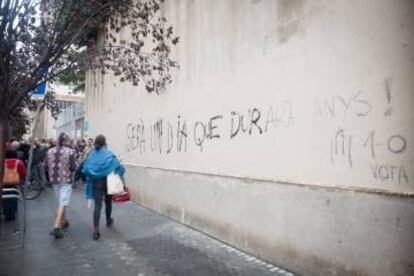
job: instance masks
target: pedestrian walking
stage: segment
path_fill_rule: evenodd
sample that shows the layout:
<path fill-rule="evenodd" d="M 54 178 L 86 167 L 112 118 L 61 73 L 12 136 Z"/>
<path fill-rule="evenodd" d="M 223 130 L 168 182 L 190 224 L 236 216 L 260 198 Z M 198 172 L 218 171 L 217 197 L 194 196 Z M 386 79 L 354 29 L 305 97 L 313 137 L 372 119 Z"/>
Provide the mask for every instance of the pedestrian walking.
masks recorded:
<path fill-rule="evenodd" d="M 26 174 L 26 168 L 23 162 L 18 159 L 17 152 L 12 149 L 8 149 L 6 152 L 5 166 L 5 170 L 3 180 L 3 188 L 10 188 L 14 187 L 18 185 L 23 181 Z M 18 209 L 17 198 L 4 198 L 3 201 L 3 210 L 6 221 L 10 221 L 15 220 L 15 216 Z M 9 193 L 14 193 L 13 191 Z"/>
<path fill-rule="evenodd" d="M 55 139 L 51 138 L 49 138 L 48 141 L 49 149 L 55 147 L 57 143 Z"/>
<path fill-rule="evenodd" d="M 5 168 L 6 169 L 11 169 L 16 168 L 21 180 L 23 180 L 26 174 L 26 168 L 23 162 L 19 159 L 18 158 L 18 154 L 16 150 L 10 149 L 6 151 Z"/>
<path fill-rule="evenodd" d="M 85 160 L 89 153 L 89 152 L 93 150 L 94 146 L 93 147 L 94 141 L 92 138 L 89 138 L 81 154 L 80 155 L 79 160 L 81 164 L 84 160 Z"/>
<path fill-rule="evenodd" d="M 21 149 L 21 145 L 17 140 L 13 140 L 9 145 L 9 149 L 15 151 L 17 155 L 17 159 L 20 159 L 21 161 L 25 162 L 24 156 L 24 152 Z"/>
<path fill-rule="evenodd" d="M 35 141 L 34 145 L 32 161 L 32 175 L 37 182 L 40 183 L 41 187 L 43 188 L 47 182 L 46 171 L 44 165 L 44 160 L 45 160 L 48 149 L 48 148 L 45 144 L 45 140 L 43 139 L 40 141 Z"/>
<path fill-rule="evenodd" d="M 125 170 L 118 159 L 113 152 L 107 149 L 106 138 L 102 135 L 98 135 L 94 142 L 94 148 L 87 156 L 82 168 L 82 173 L 88 177 L 87 189 L 91 187 L 92 194 L 94 201 L 93 224 L 93 239 L 99 239 L 100 237 L 99 224 L 103 198 L 105 199 L 106 226 L 110 226 L 113 224 L 114 220 L 111 215 L 112 211 L 112 195 L 108 195 L 107 176 L 114 172 L 122 178 L 125 172 Z"/>
<path fill-rule="evenodd" d="M 69 205 L 72 192 L 72 186 L 74 174 L 76 167 L 76 158 L 74 150 L 66 146 L 69 140 L 69 136 L 64 133 L 60 133 L 58 140 L 58 144 L 54 147 L 48 150 L 45 162 L 45 166 L 49 173 L 50 182 L 52 185 L 58 201 L 58 208 L 57 206 L 55 221 L 53 229 L 50 234 L 57 238 L 62 238 L 63 234 L 62 229 L 68 227 L 69 223 L 65 215 L 65 210 Z"/>
<path fill-rule="evenodd" d="M 78 160 L 81 156 L 86 146 L 86 142 L 85 139 L 78 139 L 75 147 L 76 152 Z"/>
<path fill-rule="evenodd" d="M 87 149 L 87 144 L 85 139 L 81 139 L 80 141 L 79 139 L 76 148 L 76 152 L 77 156 L 78 166 L 75 176 L 75 183 L 78 182 L 86 183 L 86 177 L 81 173 L 82 171 L 83 161 L 85 160 L 87 153 L 85 154 L 84 154 L 86 147 Z M 93 142 L 90 143 L 90 148 L 94 147 L 93 146 Z M 89 148 L 88 152 L 91 150 Z"/>

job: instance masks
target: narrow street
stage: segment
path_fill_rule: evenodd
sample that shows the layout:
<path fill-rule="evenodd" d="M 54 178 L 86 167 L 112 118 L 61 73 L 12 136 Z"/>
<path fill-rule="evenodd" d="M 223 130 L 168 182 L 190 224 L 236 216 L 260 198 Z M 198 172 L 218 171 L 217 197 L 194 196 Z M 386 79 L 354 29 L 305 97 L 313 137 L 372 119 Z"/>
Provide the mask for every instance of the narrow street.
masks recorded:
<path fill-rule="evenodd" d="M 76 188 L 72 196 L 72 200 L 68 215 L 70 226 L 63 239 L 56 240 L 48 234 L 52 225 L 55 202 L 52 191 L 48 188 L 38 199 L 27 202 L 27 222 L 26 243 L 24 248 L 14 249 L 7 249 L 13 243 L 2 240 L 0 251 L 0 275 L 60 275 L 216 275 L 295 275 L 278 267 L 260 260 L 198 232 L 170 220 L 132 202 L 120 203 L 115 203 L 114 210 L 115 225 L 111 228 L 105 228 L 105 219 L 101 220 L 101 239 L 97 241 L 92 240 L 91 228 L 92 218 L 92 209 L 88 209 L 81 188 Z M 11 224 L 1 223 L 0 228 L 4 231 Z"/>

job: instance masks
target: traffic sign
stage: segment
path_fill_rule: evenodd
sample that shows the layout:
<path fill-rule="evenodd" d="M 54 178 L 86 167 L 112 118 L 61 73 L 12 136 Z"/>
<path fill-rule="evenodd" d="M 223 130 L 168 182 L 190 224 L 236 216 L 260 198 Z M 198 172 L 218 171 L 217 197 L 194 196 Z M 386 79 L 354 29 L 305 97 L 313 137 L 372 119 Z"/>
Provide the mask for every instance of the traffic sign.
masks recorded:
<path fill-rule="evenodd" d="M 36 90 L 32 93 L 31 98 L 34 100 L 40 100 L 44 99 L 45 95 L 46 95 L 47 85 L 47 81 L 43 81 L 40 85 L 39 84 Z M 47 79 L 48 74 L 48 70 L 47 68 L 43 70 L 43 75 L 45 80 Z"/>

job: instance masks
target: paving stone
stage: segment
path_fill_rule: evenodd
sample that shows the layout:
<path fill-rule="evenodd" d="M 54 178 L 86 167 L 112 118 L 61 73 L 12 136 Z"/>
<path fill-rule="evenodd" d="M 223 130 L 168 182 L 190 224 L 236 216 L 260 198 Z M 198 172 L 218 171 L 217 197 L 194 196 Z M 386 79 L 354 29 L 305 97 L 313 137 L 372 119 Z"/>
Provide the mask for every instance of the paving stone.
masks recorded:
<path fill-rule="evenodd" d="M 24 248 L 7 249 L 11 246 L 16 245 L 16 241 L 7 236 L 12 228 L 18 228 L 17 224 L 0 224 L 0 275 L 57 275 L 61 276 L 72 275 L 122 275 L 158 276 L 169 275 L 173 276 L 192 275 L 202 276 L 221 275 L 294 275 L 264 261 L 258 259 L 230 246 L 210 237 L 155 213 L 132 202 L 113 204 L 115 222 L 112 228 L 106 228 L 103 212 L 101 227 L 101 239 L 97 241 L 92 240 L 92 209 L 88 209 L 84 199 L 82 189 L 76 189 L 73 194 L 71 206 L 66 213 L 71 224 L 63 239 L 56 240 L 48 234 L 52 226 L 55 204 L 52 191 L 48 189 L 38 199 L 27 202 L 27 222 L 26 243 Z"/>

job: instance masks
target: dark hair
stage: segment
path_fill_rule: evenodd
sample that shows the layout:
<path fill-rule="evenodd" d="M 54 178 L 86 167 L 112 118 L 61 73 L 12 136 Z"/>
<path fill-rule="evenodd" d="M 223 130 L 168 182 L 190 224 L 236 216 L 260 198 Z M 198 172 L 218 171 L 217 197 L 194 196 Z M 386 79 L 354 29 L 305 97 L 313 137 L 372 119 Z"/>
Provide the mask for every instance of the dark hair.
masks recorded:
<path fill-rule="evenodd" d="M 10 149 L 6 151 L 6 159 L 16 159 L 17 157 L 17 152 L 14 150 L 13 150 Z"/>
<path fill-rule="evenodd" d="M 67 134 L 62 132 L 59 136 L 58 139 L 58 145 L 60 146 L 64 146 L 67 139 L 69 138 Z"/>
<path fill-rule="evenodd" d="M 100 150 L 98 149 L 102 149 L 101 148 L 106 146 L 106 140 L 105 136 L 101 135 L 99 135 L 95 138 L 94 145 L 95 149 Z"/>

